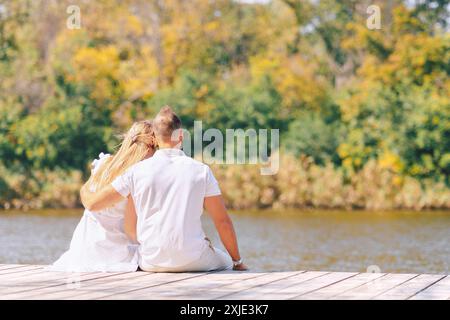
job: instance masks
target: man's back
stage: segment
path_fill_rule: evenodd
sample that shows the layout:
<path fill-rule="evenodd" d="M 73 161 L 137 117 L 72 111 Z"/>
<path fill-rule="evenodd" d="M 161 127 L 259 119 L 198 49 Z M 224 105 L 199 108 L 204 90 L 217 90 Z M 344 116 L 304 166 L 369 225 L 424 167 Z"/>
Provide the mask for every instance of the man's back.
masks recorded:
<path fill-rule="evenodd" d="M 135 205 L 138 220 L 137 225 L 137 238 L 140 244 L 141 267 L 146 268 L 152 265 L 164 267 L 175 267 L 185 265 L 199 258 L 208 243 L 203 232 L 200 218 L 203 211 L 203 204 L 205 196 L 212 196 L 221 194 L 217 183 L 208 166 L 187 156 L 180 149 L 160 149 L 152 157 L 134 166 L 124 176 L 113 183 L 115 189 L 123 195 L 131 193 Z"/>

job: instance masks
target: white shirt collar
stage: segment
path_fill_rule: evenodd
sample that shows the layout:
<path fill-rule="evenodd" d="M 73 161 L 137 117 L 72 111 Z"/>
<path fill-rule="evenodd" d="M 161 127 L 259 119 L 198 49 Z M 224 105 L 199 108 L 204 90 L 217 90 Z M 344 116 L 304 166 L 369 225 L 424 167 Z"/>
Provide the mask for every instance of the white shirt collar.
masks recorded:
<path fill-rule="evenodd" d="M 161 155 L 172 156 L 185 156 L 185 154 L 183 150 L 176 148 L 161 148 L 163 149 L 157 149 L 154 155 L 155 156 L 159 154 Z"/>

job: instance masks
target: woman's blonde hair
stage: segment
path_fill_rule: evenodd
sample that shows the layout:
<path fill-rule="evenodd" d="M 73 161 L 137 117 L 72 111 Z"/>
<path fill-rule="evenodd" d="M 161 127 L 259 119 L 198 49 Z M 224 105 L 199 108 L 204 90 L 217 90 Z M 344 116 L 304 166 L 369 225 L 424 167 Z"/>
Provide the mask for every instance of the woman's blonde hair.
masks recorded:
<path fill-rule="evenodd" d="M 118 151 L 112 156 L 108 158 L 105 163 L 90 177 L 91 185 L 98 189 L 111 183 L 114 179 L 122 174 L 131 166 L 146 158 L 150 151 L 155 150 L 157 146 L 155 135 L 153 129 L 153 123 L 147 120 L 134 123 L 128 132 L 126 133 Z"/>

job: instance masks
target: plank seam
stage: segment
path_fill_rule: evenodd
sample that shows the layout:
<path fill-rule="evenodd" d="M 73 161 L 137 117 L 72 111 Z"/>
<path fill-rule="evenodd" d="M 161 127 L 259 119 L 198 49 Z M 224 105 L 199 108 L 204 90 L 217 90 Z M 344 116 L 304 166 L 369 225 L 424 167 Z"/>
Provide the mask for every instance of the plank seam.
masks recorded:
<path fill-rule="evenodd" d="M 304 295 L 309 294 L 315 291 L 317 291 L 324 288 L 328 287 L 335 284 L 348 279 L 354 277 L 360 273 L 356 273 L 356 274 L 351 275 L 347 277 L 331 283 L 319 288 L 314 289 L 312 290 L 301 294 L 290 298 L 288 300 L 296 299 L 296 298 Z"/>
<path fill-rule="evenodd" d="M 364 280 L 365 281 L 359 284 L 356 284 L 356 285 L 345 290 L 335 294 L 331 294 L 331 295 L 323 299 L 330 299 L 335 296 L 348 291 L 351 290 L 355 289 L 361 286 L 363 286 L 369 283 L 370 282 L 375 281 L 383 276 L 384 276 L 384 274 L 380 274 L 380 276 L 376 278 L 372 279 L 368 279 Z M 363 273 L 358 273 L 355 277 L 358 275 L 365 274 Z M 317 291 L 321 290 L 322 288 L 319 289 L 319 290 L 315 290 Z M 347 279 L 342 279 L 345 280 Z"/>
<path fill-rule="evenodd" d="M 382 278 L 388 275 L 387 273 L 386 273 L 375 279 L 373 279 L 364 283 L 361 284 L 349 289 L 343 291 L 333 295 L 327 298 L 329 299 L 333 298 L 337 296 L 355 289 L 359 288 L 368 284 L 372 282 L 377 281 L 381 278 Z"/>
<path fill-rule="evenodd" d="M 0 274 L 1 276 L 1 272 L 5 271 L 6 270 L 16 269 L 26 267 L 29 265 L 12 265 L 14 266 L 8 265 L 1 265 Z"/>
<path fill-rule="evenodd" d="M 242 279 L 230 279 L 231 283 L 229 283 L 219 284 L 218 286 L 211 288 L 209 288 L 205 289 L 205 288 L 198 290 L 197 291 L 208 290 L 208 291 L 211 290 L 222 288 L 227 286 L 232 285 L 238 282 L 244 282 L 248 280 L 251 280 L 256 278 L 260 278 L 266 275 L 271 274 L 269 273 L 259 273 L 261 274 L 256 274 L 253 276 L 248 278 Z M 180 281 L 188 280 L 189 279 L 184 279 Z M 193 292 L 194 291 L 196 291 L 194 288 Z M 212 298 L 211 300 L 213 300 Z"/>
<path fill-rule="evenodd" d="M 326 275 L 331 274 L 331 272 L 327 272 L 321 275 L 318 275 L 314 277 L 307 279 L 305 279 L 299 282 L 295 283 L 294 283 L 283 288 L 283 290 L 286 289 L 291 288 L 291 287 L 307 281 L 319 278 Z M 301 272 L 296 274 L 291 277 L 293 277 L 301 274 L 305 274 L 310 271 L 303 271 Z M 260 287 L 263 287 L 271 283 L 267 283 L 262 285 L 258 286 Z M 274 292 L 275 291 L 271 291 L 267 293 L 270 294 Z M 284 279 L 279 279 L 282 280 Z M 277 281 L 272 281 L 275 282 Z M 287 278 L 289 278 L 288 276 Z"/>
<path fill-rule="evenodd" d="M 402 285 L 420 276 L 420 274 L 416 274 L 416 275 L 398 284 L 393 286 L 394 287 L 389 288 L 382 292 L 381 291 L 378 295 L 368 298 L 371 300 L 373 300 L 375 297 L 385 293 Z M 392 274 L 391 272 L 390 274 Z"/>
<path fill-rule="evenodd" d="M 412 295 L 406 298 L 405 300 L 409 300 L 416 295 L 417 295 L 421 292 L 431 287 L 432 286 L 433 286 L 438 282 L 447 277 L 445 275 L 443 276 L 437 280 L 433 282 L 429 285 L 422 289 L 418 291 Z"/>
<path fill-rule="evenodd" d="M 110 294 L 103 296 L 95 298 L 94 300 L 101 299 L 109 297 L 114 297 L 112 296 L 119 295 L 129 293 L 142 290 L 149 288 L 156 287 L 167 284 L 194 278 L 205 276 L 205 275 L 213 273 L 214 272 L 207 272 L 209 273 L 204 273 L 199 275 L 191 276 L 193 277 L 188 277 L 181 279 L 165 282 L 158 284 L 152 285 L 145 287 L 131 290 L 118 292 L 119 293 Z"/>
<path fill-rule="evenodd" d="M 5 293 L 8 295 L 12 295 L 17 293 L 17 294 L 25 292 L 30 292 L 36 290 L 44 289 L 62 285 L 65 285 L 63 284 L 59 284 L 47 285 L 46 284 L 30 289 L 19 291 L 9 293 Z M 57 281 L 69 278 L 71 276 L 66 274 L 65 276 L 59 276 L 55 278 L 47 279 L 53 281 Z M 102 277 L 98 278 L 94 278 L 90 279 L 80 280 L 80 282 L 84 282 L 87 283 L 92 280 L 100 279 L 104 278 Z M 123 272 L 125 273 L 115 273 L 108 276 L 116 276 L 124 274 L 127 274 L 127 272 Z M 94 274 L 99 273 L 99 275 L 104 274 L 101 272 L 95 272 L 91 273 Z M 48 280 L 44 278 L 44 279 L 39 280 L 38 278 L 36 281 L 43 281 Z M 53 272 L 57 274 L 62 272 Z M 32 276 L 37 274 L 30 274 Z M 121 279 L 120 279 L 116 281 L 123 280 Z M 39 272 L 37 275 L 39 276 Z M 57 291 L 55 292 L 59 292 L 61 291 Z"/>
<path fill-rule="evenodd" d="M 38 268 L 36 269 L 32 269 L 23 271 L 23 273 L 21 276 L 20 272 L 17 272 L 17 275 L 16 275 L 9 279 L 21 279 L 26 278 L 30 276 L 33 276 L 43 274 L 46 272 L 48 272 L 48 270 Z"/>
<path fill-rule="evenodd" d="M 36 267 L 30 269 L 24 270 L 18 270 L 10 272 L 0 273 L 0 277 L 5 275 L 9 275 L 22 272 L 33 271 L 41 270 L 45 267 L 40 266 L 36 266 Z"/>
<path fill-rule="evenodd" d="M 244 289 L 239 290 L 231 293 L 226 294 L 222 296 L 214 298 L 213 300 L 223 299 L 224 297 L 232 295 L 252 289 L 260 287 L 266 285 L 282 280 L 287 279 L 306 272 L 307 271 L 302 271 L 285 277 L 270 281 L 266 283 L 257 285 Z M 251 279 L 255 279 L 253 278 L 248 278 L 250 279 L 245 279 L 245 281 Z M 269 272 L 268 274 L 270 274 Z"/>
<path fill-rule="evenodd" d="M 70 299 L 76 297 L 80 297 L 84 295 L 91 294 L 96 291 L 95 288 L 96 283 L 92 285 L 87 286 L 84 288 L 88 287 L 92 288 L 93 286 L 93 290 L 83 291 L 78 292 L 81 294 L 74 295 L 69 298 L 62 298 L 65 299 Z M 148 273 L 146 274 L 139 275 L 134 278 L 130 278 L 132 279 L 148 277 L 155 275 L 157 273 L 150 273 L 146 272 Z M 131 279 L 125 278 L 123 279 L 118 279 L 113 282 L 115 283 L 123 281 Z M 61 291 L 56 291 L 49 294 L 52 294 L 58 292 L 64 292 L 64 290 L 59 290 Z M 95 279 L 93 280 L 97 280 L 99 279 Z"/>
<path fill-rule="evenodd" d="M 55 287 L 64 286 L 68 284 L 66 283 L 59 283 L 61 284 L 48 285 L 50 286 L 42 287 L 38 287 L 26 290 L 14 292 L 15 293 L 5 294 L 3 297 L 10 295 L 13 295 L 28 292 L 34 293 L 32 292 L 38 290 L 42 289 Z M 92 280 L 110 277 L 115 275 L 119 275 L 116 273 L 115 274 L 109 275 L 101 276 L 94 278 L 90 279 L 86 279 L 80 280 L 80 284 L 82 282 L 86 282 Z M 31 294 L 33 295 L 25 296 L 28 297 L 34 297 L 35 295 Z M 120 274 L 124 274 L 128 272 L 121 272 L 123 273 L 118 273 Z M 67 277 L 61 277 L 63 278 L 59 278 L 59 279 L 63 279 Z M 61 291 L 57 291 L 55 292 L 59 292 Z"/>

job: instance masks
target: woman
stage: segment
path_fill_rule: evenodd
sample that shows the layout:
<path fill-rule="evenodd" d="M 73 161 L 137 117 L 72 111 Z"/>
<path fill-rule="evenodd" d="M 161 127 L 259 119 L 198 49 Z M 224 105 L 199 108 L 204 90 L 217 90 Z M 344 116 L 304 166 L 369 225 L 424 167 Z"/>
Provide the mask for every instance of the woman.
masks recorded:
<path fill-rule="evenodd" d="M 130 239 L 125 232 L 128 224 L 135 223 L 130 212 L 135 209 L 130 198 L 100 212 L 92 212 L 85 210 L 82 218 L 74 232 L 70 247 L 50 268 L 50 270 L 72 272 L 91 272 L 95 271 L 110 272 L 121 272 L 136 271 L 138 266 L 137 255 L 137 243 Z M 156 148 L 156 142 L 151 121 L 142 121 L 134 124 L 125 136 L 120 148 L 116 154 L 111 156 L 101 153 L 98 159 L 93 162 L 91 176 L 85 186 L 95 190 L 111 183 L 115 178 L 123 173 L 131 166 L 142 160 L 152 156 Z"/>

